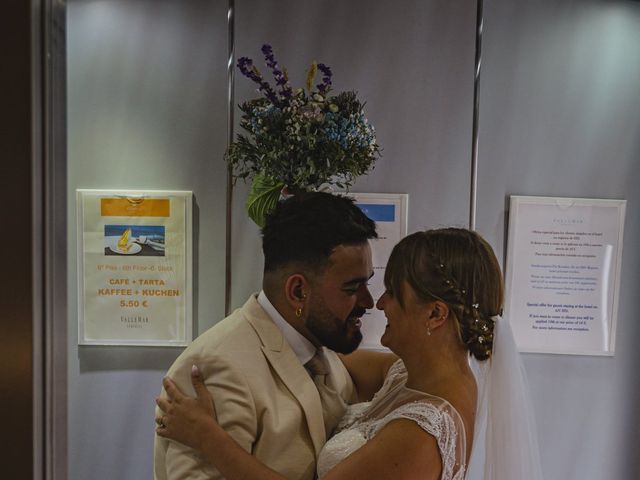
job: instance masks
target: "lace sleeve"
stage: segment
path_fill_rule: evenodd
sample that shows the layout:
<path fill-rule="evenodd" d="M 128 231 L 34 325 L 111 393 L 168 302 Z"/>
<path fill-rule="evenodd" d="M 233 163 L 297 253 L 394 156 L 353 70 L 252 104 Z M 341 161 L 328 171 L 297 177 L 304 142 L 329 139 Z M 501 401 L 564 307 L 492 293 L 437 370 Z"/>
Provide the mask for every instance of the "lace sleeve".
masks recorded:
<path fill-rule="evenodd" d="M 398 359 L 397 361 L 392 364 L 387 373 L 387 376 L 385 380 L 392 381 L 398 377 L 402 375 L 406 376 L 406 368 L 402 360 Z"/>
<path fill-rule="evenodd" d="M 420 401 L 414 401 L 401 406 L 391 412 L 380 420 L 370 423 L 365 433 L 365 438 L 370 439 L 379 431 L 390 422 L 401 418 L 411 420 L 436 439 L 442 460 L 443 470 L 441 480 L 462 480 L 464 477 L 466 457 L 466 441 L 463 423 L 458 413 L 448 404 L 436 405 L 430 402 Z"/>

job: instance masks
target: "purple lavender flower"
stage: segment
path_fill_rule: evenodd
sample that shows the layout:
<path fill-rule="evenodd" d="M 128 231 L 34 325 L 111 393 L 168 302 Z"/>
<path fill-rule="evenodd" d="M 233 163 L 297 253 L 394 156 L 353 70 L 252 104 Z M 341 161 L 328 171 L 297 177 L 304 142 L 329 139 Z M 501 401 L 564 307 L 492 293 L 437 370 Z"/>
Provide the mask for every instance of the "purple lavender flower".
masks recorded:
<path fill-rule="evenodd" d="M 255 71 L 253 67 L 253 62 L 250 58 L 246 57 L 241 57 L 238 61 L 237 65 L 243 75 L 257 83 L 261 83 L 262 79 L 258 72 Z"/>
<path fill-rule="evenodd" d="M 329 90 L 332 84 L 331 80 L 332 76 L 332 72 L 330 68 L 324 64 L 321 63 L 316 66 L 323 74 L 322 82 L 317 85 L 318 90 L 320 94 L 325 95 Z"/>
<path fill-rule="evenodd" d="M 274 104 L 278 103 L 278 97 L 269 84 L 262 77 L 260 73 L 254 65 L 252 60 L 247 57 L 241 57 L 238 61 L 237 65 L 242 74 L 259 85 L 259 91 L 261 92 Z"/>
<path fill-rule="evenodd" d="M 292 91 L 286 75 L 279 67 L 274 55 L 272 47 L 267 44 L 263 44 L 261 51 L 263 52 L 267 66 L 271 69 L 277 86 L 280 87 L 280 92 L 283 98 L 290 98 L 292 95 Z"/>

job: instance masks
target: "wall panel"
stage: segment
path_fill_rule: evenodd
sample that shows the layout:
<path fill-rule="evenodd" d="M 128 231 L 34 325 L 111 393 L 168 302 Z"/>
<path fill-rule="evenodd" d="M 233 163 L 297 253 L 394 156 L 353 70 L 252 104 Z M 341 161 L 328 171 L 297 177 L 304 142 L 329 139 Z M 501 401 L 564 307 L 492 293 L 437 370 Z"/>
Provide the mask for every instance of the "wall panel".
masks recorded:
<path fill-rule="evenodd" d="M 640 3 L 624 1 L 506 1 L 486 2 L 484 52 L 481 91 L 478 206 L 478 228 L 503 255 L 509 194 L 628 199 L 617 330 L 616 354 L 613 358 L 532 354 L 525 354 L 538 421 L 544 472 L 546 480 L 638 478 L 640 466 L 632 449 L 640 439 L 640 378 L 637 373 L 640 309 L 636 300 L 640 273 L 640 257 L 635 246 L 640 243 L 640 226 L 638 221 L 640 166 Z"/>
<path fill-rule="evenodd" d="M 176 348 L 77 346 L 76 219 L 75 188 L 169 189 L 194 191 L 194 198 L 194 332 L 203 331 L 224 314 L 224 251 L 226 170 L 221 158 L 226 140 L 227 96 L 226 65 L 227 41 L 226 1 L 123 0 L 89 1 L 68 1 L 68 85 L 68 153 L 69 339 L 68 343 L 69 401 L 69 479 L 133 479 L 152 478 L 152 450 L 154 435 L 154 399 L 160 391 L 162 376 L 181 350 Z"/>

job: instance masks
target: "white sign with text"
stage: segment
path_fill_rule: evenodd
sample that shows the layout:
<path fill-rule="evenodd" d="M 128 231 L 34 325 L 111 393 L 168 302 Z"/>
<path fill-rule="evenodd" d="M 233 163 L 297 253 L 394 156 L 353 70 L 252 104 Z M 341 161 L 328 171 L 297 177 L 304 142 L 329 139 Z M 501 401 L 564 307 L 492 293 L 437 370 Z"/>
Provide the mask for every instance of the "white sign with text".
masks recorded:
<path fill-rule="evenodd" d="M 510 205 L 506 279 L 507 295 L 507 317 L 511 323 L 519 351 L 532 352 L 589 355 L 614 355 L 615 330 L 621 261 L 624 220 L 626 200 L 615 200 L 511 196 Z"/>
<path fill-rule="evenodd" d="M 192 339 L 192 255 L 191 251 L 192 191 L 95 190 L 79 189 L 77 193 L 78 225 L 78 344 L 86 345 L 186 346 Z"/>

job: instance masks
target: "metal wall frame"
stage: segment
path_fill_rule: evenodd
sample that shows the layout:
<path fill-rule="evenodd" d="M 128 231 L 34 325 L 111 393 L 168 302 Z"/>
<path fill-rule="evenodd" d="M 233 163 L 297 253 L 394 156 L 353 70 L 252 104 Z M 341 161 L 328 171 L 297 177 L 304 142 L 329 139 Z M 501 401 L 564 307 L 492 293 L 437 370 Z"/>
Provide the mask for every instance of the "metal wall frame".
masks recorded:
<path fill-rule="evenodd" d="M 67 201 L 66 128 L 66 3 L 62 0 L 46 0 L 41 21 L 43 61 L 42 118 L 43 131 L 42 140 L 43 168 L 42 172 L 43 222 L 42 249 L 44 253 L 43 270 L 43 309 L 44 329 L 43 333 L 44 419 L 43 447 L 44 451 L 44 478 L 48 480 L 62 480 L 67 478 L 67 269 Z"/>

